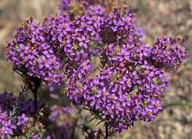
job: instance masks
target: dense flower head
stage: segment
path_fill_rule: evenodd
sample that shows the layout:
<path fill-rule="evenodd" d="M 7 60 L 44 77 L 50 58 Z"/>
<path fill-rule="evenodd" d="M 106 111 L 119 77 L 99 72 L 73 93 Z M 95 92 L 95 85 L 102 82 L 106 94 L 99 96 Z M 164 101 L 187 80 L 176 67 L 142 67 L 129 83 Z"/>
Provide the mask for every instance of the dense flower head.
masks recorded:
<path fill-rule="evenodd" d="M 135 19 L 131 12 L 124 9 L 115 9 L 111 14 L 107 15 L 102 18 L 99 33 L 101 40 L 101 44 L 105 46 L 99 50 L 100 63 L 99 74 L 96 76 L 86 78 L 83 82 L 80 80 L 74 80 L 67 84 L 66 93 L 72 101 L 79 104 L 83 104 L 89 107 L 91 111 L 93 111 L 104 118 L 112 129 L 119 131 L 126 129 L 139 119 L 145 121 L 153 120 L 162 108 L 161 104 L 162 102 L 163 90 L 167 88 L 168 83 L 167 76 L 168 78 L 167 71 L 164 66 L 158 66 L 153 60 L 155 60 L 153 51 L 155 47 L 154 46 L 147 46 L 138 39 L 135 38 L 135 27 L 134 21 Z M 185 58 L 184 54 L 176 60 L 181 60 Z M 121 16 L 122 10 L 127 16 Z M 173 45 L 177 45 L 177 41 L 172 41 Z M 184 51 L 183 47 L 180 48 Z"/>
<path fill-rule="evenodd" d="M 130 55 L 130 59 L 129 63 L 126 59 L 127 57 L 122 53 L 123 49 L 122 51 L 117 51 L 115 55 L 118 54 L 117 56 L 109 57 L 109 63 L 102 69 L 100 69 L 100 74 L 92 80 L 92 89 L 90 89 L 90 96 L 85 96 L 88 98 L 87 105 L 92 109 L 96 109 L 105 116 L 105 118 L 109 120 L 109 124 L 113 129 L 118 130 L 125 129 L 131 125 L 133 125 L 134 120 L 140 119 L 145 121 L 149 121 L 154 119 L 158 111 L 162 109 L 160 104 L 162 103 L 161 98 L 163 88 L 166 88 L 167 84 L 167 76 L 166 72 L 160 70 L 151 65 L 146 61 L 144 56 L 137 60 L 134 55 L 138 54 L 134 51 Z"/>
<path fill-rule="evenodd" d="M 181 63 L 184 63 L 186 55 L 185 47 L 182 47 L 182 45 L 186 39 L 186 38 L 181 39 L 181 38 L 174 39 L 172 38 L 159 38 L 153 45 L 152 49 L 151 47 L 152 58 L 154 65 L 163 67 L 167 70 L 174 68 L 176 69 Z"/>
<path fill-rule="evenodd" d="M 26 124 L 29 119 L 30 118 L 25 116 L 27 115 L 23 114 L 22 115 L 17 117 L 18 116 L 12 116 L 14 115 L 10 116 L 5 110 L 3 113 L 2 108 L 1 106 L 0 108 L 0 137 L 3 139 L 9 137 L 6 135 L 15 135 L 19 128 L 22 126 L 26 125 Z"/>
<path fill-rule="evenodd" d="M 49 84 L 50 86 L 56 84 L 62 84 L 66 74 L 65 74 L 63 70 L 64 66 L 66 70 L 71 70 L 68 67 L 69 62 L 74 53 L 71 52 L 72 46 L 71 41 L 71 34 L 72 28 L 67 15 L 58 16 L 54 17 L 45 18 L 42 25 L 35 23 L 32 19 L 27 21 L 16 30 L 15 39 L 12 45 L 8 42 L 7 52 L 8 58 L 12 64 L 14 64 L 13 70 L 18 70 L 27 74 L 37 77 L 43 81 Z"/>
<path fill-rule="evenodd" d="M 127 8 L 115 8 L 110 14 L 106 14 L 103 18 L 101 27 L 100 25 L 101 31 L 98 33 L 100 33 L 100 37 L 101 37 L 103 42 L 106 44 L 110 44 L 114 45 L 122 43 L 125 39 L 129 38 L 132 33 L 135 26 L 136 26 L 134 22 L 136 20 L 132 11 L 127 10 Z"/>
<path fill-rule="evenodd" d="M 71 22 L 68 15 L 62 14 L 64 15 L 58 15 L 54 17 L 45 18 L 42 25 L 37 24 L 31 20 L 27 20 L 23 25 L 18 28 L 14 37 L 15 39 L 12 44 L 8 42 L 7 49 L 8 60 L 10 60 L 10 63 L 14 65 L 13 69 L 29 75 L 35 77 L 39 78 L 41 82 L 45 82 L 50 86 L 60 85 L 64 83 L 68 78 L 73 78 L 76 74 L 80 79 L 82 76 L 86 76 L 91 69 L 90 61 L 91 55 L 95 55 L 98 51 L 90 47 L 90 45 L 93 41 L 97 41 L 101 40 L 98 33 L 98 30 L 101 19 L 101 17 L 96 15 L 88 14 L 84 16 L 77 18 L 75 21 Z"/>
<path fill-rule="evenodd" d="M 13 129 L 16 129 L 16 127 L 14 123 L 12 122 L 15 122 L 11 119 L 10 118 L 6 111 L 3 112 L 2 109 L 2 107 L 0 107 L 0 137 L 3 139 L 5 138 L 6 134 L 13 134 Z"/>

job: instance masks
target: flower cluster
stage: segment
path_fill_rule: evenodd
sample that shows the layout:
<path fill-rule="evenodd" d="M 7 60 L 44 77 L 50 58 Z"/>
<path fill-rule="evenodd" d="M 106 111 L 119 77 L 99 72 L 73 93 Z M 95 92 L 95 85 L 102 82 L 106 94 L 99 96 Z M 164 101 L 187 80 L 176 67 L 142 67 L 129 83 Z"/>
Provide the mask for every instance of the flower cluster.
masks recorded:
<path fill-rule="evenodd" d="M 25 99 L 24 101 L 18 103 L 16 106 L 17 107 L 16 110 L 17 115 L 19 115 L 23 113 L 27 114 L 31 114 L 35 113 L 34 99 L 30 98 L 27 98 L 29 99 Z M 40 103 L 38 100 L 37 104 L 38 108 L 40 107 Z"/>
<path fill-rule="evenodd" d="M 110 45 L 111 47 L 115 45 L 118 45 L 126 42 L 123 42 L 130 37 L 131 37 L 132 33 L 134 30 L 135 26 L 136 26 L 134 22 L 136 20 L 132 11 L 127 10 L 127 8 L 119 9 L 120 8 L 115 8 L 110 14 L 106 14 L 102 19 L 102 24 L 100 25 L 100 29 L 99 33 L 101 38 L 102 38 L 102 42 L 107 45 Z"/>
<path fill-rule="evenodd" d="M 70 138 L 72 133 L 72 129 L 74 128 L 74 125 L 72 117 L 72 109 L 68 107 L 63 107 L 56 105 L 55 105 L 51 107 L 51 113 L 49 117 L 49 118 L 52 122 L 48 127 L 48 133 L 50 133 L 51 134 L 46 137 L 50 137 L 55 135 L 54 134 L 55 131 L 57 131 L 57 134 L 55 136 L 57 136 L 58 139 L 60 138 L 65 139 Z"/>
<path fill-rule="evenodd" d="M 0 102 L 1 110 L 3 111 L 7 111 L 8 113 L 12 111 L 13 110 L 13 106 L 17 105 L 16 104 L 16 97 L 12 94 L 14 93 L 8 93 L 6 90 L 5 92 L 0 94 Z"/>
<path fill-rule="evenodd" d="M 104 14 L 105 10 L 100 4 L 96 5 L 92 5 L 88 7 L 90 8 L 84 10 L 85 13 L 92 13 L 97 15 L 101 15 Z"/>
<path fill-rule="evenodd" d="M 72 24 L 69 19 L 69 16 L 65 15 L 58 15 L 55 17 L 45 18 L 42 26 L 28 19 L 23 25 L 18 28 L 14 37 L 15 39 L 12 45 L 8 41 L 7 51 L 8 59 L 13 66 L 13 70 L 19 71 L 33 77 L 37 77 L 42 82 L 46 82 L 49 86 L 62 85 L 67 78 L 75 78 L 72 76 L 78 74 L 78 77 L 86 76 L 91 69 L 90 61 L 91 55 L 95 55 L 98 50 L 90 49 L 90 45 L 93 41 L 97 40 L 101 40 L 98 33 L 99 23 L 101 21 L 101 17 L 97 16 L 93 16 L 92 14 L 87 14 L 86 16 L 78 17 Z"/>
<path fill-rule="evenodd" d="M 17 29 L 15 36 L 14 35 L 15 40 L 13 44 L 8 43 L 7 52 L 8 58 L 13 65 L 14 63 L 14 69 L 36 77 L 49 84 L 50 86 L 56 84 L 62 84 L 66 74 L 64 72 L 62 69 L 65 68 L 66 71 L 71 69 L 67 68 L 72 55 L 70 50 L 72 47 L 71 40 L 72 42 L 70 33 L 72 29 L 71 25 L 69 21 L 69 17 L 65 15 L 61 16 L 57 16 L 56 18 L 52 17 L 48 18 L 45 18 L 43 25 L 40 25 L 32 21 L 32 19 L 27 21 Z M 64 49 L 65 46 L 65 51 Z"/>
<path fill-rule="evenodd" d="M 23 101 L 17 101 L 16 102 L 17 98 L 13 93 L 8 93 L 6 90 L 4 93 L 0 94 L 0 103 L 1 109 L 2 111 L 6 111 L 8 113 L 12 112 L 15 107 L 16 109 L 16 115 L 22 115 L 23 113 L 28 114 L 33 114 L 35 111 L 34 103 L 34 99 L 30 98 L 28 98 Z M 40 104 L 38 101 L 38 106 L 39 108 Z"/>
<path fill-rule="evenodd" d="M 20 136 L 18 137 L 25 137 L 27 136 L 32 138 L 33 139 L 39 139 L 41 135 L 37 134 L 38 129 L 34 129 L 31 127 L 35 124 L 32 122 L 34 122 L 33 118 L 28 115 L 35 113 L 34 112 L 34 110 L 33 99 L 27 99 L 21 102 L 16 101 L 17 99 L 17 97 L 12 94 L 14 93 L 3 92 L 5 93 L 0 94 L 0 136 L 2 139 L 7 138 Z M 30 137 L 29 135 L 30 133 Z"/>
<path fill-rule="evenodd" d="M 150 51 L 151 51 L 152 56 L 152 60 L 157 67 L 162 67 L 166 70 L 172 69 L 172 68 L 176 69 L 181 63 L 184 63 L 186 55 L 185 47 L 181 47 L 184 42 L 187 39 L 185 38 L 183 39 L 179 38 L 175 39 L 171 38 L 161 38 L 157 40 L 158 41 L 154 43 L 153 46 Z"/>
<path fill-rule="evenodd" d="M 29 119 L 30 118 L 25 116 L 27 115 L 23 114 L 22 115 L 15 118 L 14 119 L 11 115 L 10 117 L 9 115 L 6 111 L 2 111 L 2 107 L 0 107 L 0 137 L 3 139 L 9 136 L 6 135 L 13 135 L 17 134 L 15 135 L 19 134 L 16 132 L 18 132 L 18 128 L 26 124 L 26 123 Z"/>
<path fill-rule="evenodd" d="M 75 1 L 76 1 L 83 4 L 85 6 L 92 6 L 94 4 L 99 3 L 97 1 L 99 0 L 81 0 L 83 1 L 77 0 L 60 0 L 59 4 L 60 2 L 60 7 L 58 8 L 62 11 L 60 12 L 64 12 L 68 10 L 70 2 Z"/>
<path fill-rule="evenodd" d="M 0 137 L 3 139 L 5 138 L 6 134 L 13 134 L 13 129 L 16 129 L 16 126 L 14 125 L 17 125 L 12 123 L 15 122 L 11 120 L 6 112 L 3 112 L 1 106 L 0 109 Z"/>
<path fill-rule="evenodd" d="M 69 11 L 69 3 L 73 0 L 60 0 L 59 4 L 60 6 L 59 5 L 59 10 L 60 10 L 62 14 Z"/>
<path fill-rule="evenodd" d="M 159 56 L 160 61 L 167 57 L 162 57 L 163 51 L 171 51 L 175 53 L 167 53 L 172 59 L 177 61 L 177 65 L 184 61 L 186 55 L 184 49 L 181 44 L 185 40 L 167 38 L 157 39 L 160 40 L 171 40 L 171 46 L 176 46 L 180 49 L 175 52 L 174 48 L 167 45 L 169 43 L 162 45 L 156 43 L 152 46 L 147 46 L 139 40 L 134 38 L 135 32 L 135 26 L 134 22 L 135 18 L 131 12 L 125 9 L 121 10 L 116 8 L 112 13 L 103 17 L 98 31 L 102 44 L 104 47 L 100 49 L 99 57 L 101 66 L 99 70 L 99 75 L 87 78 L 82 83 L 80 79 L 68 84 L 66 91 L 67 94 L 72 101 L 79 104 L 83 104 L 89 107 L 91 111 L 95 113 L 103 120 L 107 121 L 107 124 L 113 129 L 120 132 L 122 129 L 126 129 L 139 119 L 145 121 L 153 120 L 161 109 L 162 98 L 163 94 L 162 93 L 164 89 L 166 89 L 168 84 L 167 75 L 168 68 L 162 65 L 156 64 L 157 57 Z M 169 70 L 175 65 L 174 62 L 169 62 Z M 154 54 L 155 44 L 158 46 L 159 51 Z M 164 48 L 166 44 L 169 49 Z"/>
<path fill-rule="evenodd" d="M 71 109 L 67 107 L 63 107 L 55 105 L 51 107 L 51 113 L 49 117 L 49 118 L 52 122 L 56 122 L 59 127 L 66 127 L 64 128 L 72 126 L 71 120 L 69 119 L 71 119 L 71 115 L 72 111 Z"/>
<path fill-rule="evenodd" d="M 87 6 L 94 4 L 94 0 L 81 0 L 83 1 L 77 0 L 60 0 L 59 4 L 60 2 L 59 6 L 60 4 L 59 9 L 61 12 L 61 14 L 65 13 L 69 13 L 70 11 L 70 5 L 72 2 L 76 3 L 85 9 L 85 7 L 89 7 Z"/>
<path fill-rule="evenodd" d="M 144 36 L 145 32 L 142 27 L 135 27 L 134 34 L 140 38 L 142 38 Z"/>
<path fill-rule="evenodd" d="M 87 6 L 91 5 L 95 5 L 93 4 L 98 3 L 97 1 L 99 0 L 83 0 L 83 4 Z"/>
<path fill-rule="evenodd" d="M 113 9 L 114 5 L 117 5 L 117 3 L 121 5 L 122 5 L 122 3 L 121 1 L 109 0 L 105 1 L 107 0 L 60 0 L 59 9 L 61 14 L 66 13 L 68 13 L 72 15 L 81 15 L 86 13 L 89 12 L 102 13 L 111 11 Z"/>
<path fill-rule="evenodd" d="M 21 27 L 17 29 L 14 42 L 12 44 L 8 42 L 7 51 L 8 58 L 13 65 L 15 70 L 25 73 L 30 76 L 35 77 L 46 83 L 50 86 L 61 85 L 65 83 L 65 93 L 74 103 L 86 105 L 92 111 L 112 129 L 119 131 L 126 129 L 139 119 L 146 121 L 153 120 L 161 108 L 163 90 L 167 88 L 168 82 L 167 77 L 167 73 L 169 69 L 177 67 L 184 62 L 186 55 L 185 49 L 182 45 L 185 39 L 160 38 L 152 46 L 148 46 L 135 36 L 141 37 L 136 28 L 134 14 L 126 8 L 116 8 L 109 14 L 102 14 L 101 6 L 99 11 L 94 13 L 90 10 L 87 10 L 86 14 L 78 17 L 74 21 L 70 21 L 70 17 L 66 14 L 58 15 L 54 17 L 45 18 L 42 25 L 36 23 L 31 20 L 27 20 Z M 99 58 L 100 65 L 96 73 L 93 72 L 92 59 Z M 54 113 L 51 117 L 54 119 Z"/>

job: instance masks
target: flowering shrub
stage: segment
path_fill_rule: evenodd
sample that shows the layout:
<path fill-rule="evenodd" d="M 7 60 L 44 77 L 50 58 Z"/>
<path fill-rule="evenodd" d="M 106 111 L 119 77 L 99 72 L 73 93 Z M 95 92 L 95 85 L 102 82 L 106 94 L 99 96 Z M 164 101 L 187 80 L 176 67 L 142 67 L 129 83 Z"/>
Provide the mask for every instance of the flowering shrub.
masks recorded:
<path fill-rule="evenodd" d="M 65 86 L 65 93 L 74 104 L 79 105 L 83 105 L 102 122 L 104 122 L 106 127 L 106 137 L 108 137 L 108 126 L 111 130 L 120 132 L 124 129 L 126 129 L 134 124 L 134 121 L 142 120 L 147 122 L 153 120 L 161 109 L 163 93 L 169 83 L 167 79 L 169 70 L 176 69 L 185 61 L 186 52 L 183 46 L 185 39 L 177 38 L 178 39 L 168 38 L 158 38 L 156 42 L 148 47 L 141 39 L 145 31 L 135 25 L 136 18 L 133 13 L 126 8 L 116 8 L 110 13 L 104 13 L 104 8 L 100 5 L 91 6 L 85 10 L 83 15 L 77 16 L 73 20 L 69 14 L 69 7 L 70 1 L 63 1 L 61 6 L 62 14 L 58 14 L 54 17 L 49 17 L 44 19 L 42 24 L 34 22 L 33 19 L 27 20 L 17 29 L 12 43 L 8 42 L 6 51 L 8 59 L 13 66 L 13 70 L 19 73 L 24 78 L 25 82 L 34 95 L 34 108 L 29 107 L 25 109 L 20 108 L 27 103 L 23 102 L 18 108 L 23 112 L 32 111 L 37 111 L 37 91 L 41 84 L 47 84 L 50 88 L 58 86 Z M 67 134 L 66 126 L 73 126 L 73 124 L 67 122 L 63 118 L 58 124 L 57 121 L 60 113 L 66 113 L 69 120 L 70 111 L 68 108 L 56 107 L 52 107 L 52 112 L 49 118 L 59 126 L 61 134 L 64 130 Z M 99 136 L 103 136 L 103 132 L 91 131 L 87 138 L 91 138 L 92 135 Z M 93 59 L 99 59 L 99 66 L 97 66 L 95 72 L 94 67 Z M 82 1 L 85 6 L 92 5 L 91 1 Z M 10 101 L 15 105 L 12 95 Z M 23 124 L 21 121 L 19 124 Z"/>
<path fill-rule="evenodd" d="M 27 117 L 29 116 L 25 115 L 30 113 L 30 109 L 27 111 L 22 110 L 26 108 L 26 106 L 21 104 L 23 103 L 22 102 L 18 104 L 21 107 L 17 107 L 16 98 L 12 93 L 5 92 L 2 94 L 0 94 L 0 137 L 3 139 L 15 137 L 19 136 L 22 137 L 26 137 L 36 139 L 42 137 L 44 133 L 40 133 L 43 132 L 43 128 L 39 122 L 34 123 L 33 117 Z M 25 100 L 26 103 L 29 100 Z M 34 129 L 32 128 L 34 125 Z M 35 105 L 30 106 L 31 107 Z"/>

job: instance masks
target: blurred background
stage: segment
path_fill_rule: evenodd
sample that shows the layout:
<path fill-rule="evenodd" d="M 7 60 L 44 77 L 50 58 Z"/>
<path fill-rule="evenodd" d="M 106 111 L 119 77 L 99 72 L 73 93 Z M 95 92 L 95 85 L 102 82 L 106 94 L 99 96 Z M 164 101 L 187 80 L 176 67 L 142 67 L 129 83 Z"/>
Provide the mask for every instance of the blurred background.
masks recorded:
<path fill-rule="evenodd" d="M 185 64 L 180 67 L 177 72 L 170 73 L 170 84 L 167 91 L 165 91 L 164 104 L 165 108 L 157 117 L 154 121 L 147 123 L 141 122 L 137 122 L 134 127 L 115 136 L 112 138 L 135 139 L 144 139 L 148 138 L 167 139 L 192 139 L 192 108 L 189 107 L 192 105 L 192 43 L 192 0 L 128 0 L 121 0 L 120 3 L 116 2 L 113 6 L 117 5 L 130 7 L 128 9 L 133 9 L 137 19 L 136 24 L 144 29 L 145 33 L 143 41 L 149 45 L 156 41 L 157 37 L 169 37 L 188 36 L 188 39 L 185 45 L 188 52 L 188 56 Z M 11 41 L 15 29 L 25 20 L 33 16 L 34 20 L 41 23 L 42 17 L 54 15 L 59 11 L 59 0 L 0 0 L 0 92 L 4 92 L 4 89 L 17 95 L 23 82 L 16 73 L 12 73 L 11 65 L 6 60 L 5 50 L 6 48 L 6 40 Z"/>

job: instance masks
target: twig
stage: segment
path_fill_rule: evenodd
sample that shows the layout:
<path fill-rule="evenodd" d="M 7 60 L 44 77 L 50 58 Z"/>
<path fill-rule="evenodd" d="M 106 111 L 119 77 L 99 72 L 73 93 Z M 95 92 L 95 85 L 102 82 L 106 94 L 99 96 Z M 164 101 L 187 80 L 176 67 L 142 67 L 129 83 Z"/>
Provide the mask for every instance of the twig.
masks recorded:
<path fill-rule="evenodd" d="M 106 122 L 105 128 L 106 128 L 105 132 L 106 130 L 106 135 L 105 139 L 108 139 L 108 135 L 109 137 L 108 132 L 108 124 Z"/>
<path fill-rule="evenodd" d="M 25 81 L 24 87 L 21 86 L 22 89 L 20 93 L 19 91 L 19 97 L 18 95 L 17 102 L 21 97 L 28 89 L 28 85 Z"/>

